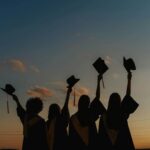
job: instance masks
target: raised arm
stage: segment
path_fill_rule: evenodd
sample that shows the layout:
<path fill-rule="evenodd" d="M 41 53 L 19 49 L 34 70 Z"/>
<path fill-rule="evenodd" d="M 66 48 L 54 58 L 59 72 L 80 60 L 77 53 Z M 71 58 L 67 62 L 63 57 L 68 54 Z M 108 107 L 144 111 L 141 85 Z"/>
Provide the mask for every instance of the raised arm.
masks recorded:
<path fill-rule="evenodd" d="M 16 102 L 17 106 L 18 107 L 22 107 L 17 96 L 16 95 L 12 95 L 13 100 Z"/>
<path fill-rule="evenodd" d="M 121 108 L 123 116 L 125 119 L 128 119 L 129 115 L 135 111 L 139 105 L 131 96 L 131 85 L 132 73 L 130 72 L 128 72 L 127 78 L 128 82 L 127 80 L 127 85 L 126 96 L 124 97 L 122 102 L 121 103 Z"/>
<path fill-rule="evenodd" d="M 65 101 L 64 106 L 63 106 L 61 114 L 62 118 L 62 120 L 65 128 L 67 125 L 68 125 L 70 116 L 68 106 L 70 95 L 70 94 L 72 90 L 71 86 L 70 88 L 69 86 L 68 88 Z"/>
<path fill-rule="evenodd" d="M 71 91 L 73 90 L 71 89 L 73 88 L 69 87 L 68 88 L 65 101 L 63 109 L 64 108 L 68 108 L 68 105 Z"/>
<path fill-rule="evenodd" d="M 131 95 L 131 84 L 132 74 L 129 70 L 127 77 L 127 84 L 126 95 L 129 96 Z"/>
<path fill-rule="evenodd" d="M 22 123 L 24 122 L 25 112 L 24 108 L 22 107 L 17 96 L 16 95 L 12 95 L 13 100 L 16 102 L 17 106 L 17 114 L 19 117 Z"/>
<path fill-rule="evenodd" d="M 102 115 L 106 110 L 102 103 L 101 104 L 100 97 L 100 82 L 102 78 L 102 76 L 100 73 L 97 78 L 97 82 L 96 95 L 95 99 L 92 101 L 90 107 L 91 121 L 94 122 L 99 118 L 99 115 Z"/>
<path fill-rule="evenodd" d="M 103 75 L 99 74 L 97 79 L 97 83 L 96 96 L 97 99 L 100 99 L 100 82 L 102 78 L 102 76 Z"/>

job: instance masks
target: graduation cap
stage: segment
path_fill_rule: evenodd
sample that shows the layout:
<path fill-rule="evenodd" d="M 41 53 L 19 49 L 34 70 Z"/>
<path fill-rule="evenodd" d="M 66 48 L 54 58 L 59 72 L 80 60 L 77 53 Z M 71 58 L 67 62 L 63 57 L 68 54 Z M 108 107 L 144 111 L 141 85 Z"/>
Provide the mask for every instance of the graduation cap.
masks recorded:
<path fill-rule="evenodd" d="M 67 79 L 68 87 L 73 87 L 80 79 L 75 78 L 75 76 L 73 75 L 71 76 Z"/>
<path fill-rule="evenodd" d="M 136 67 L 134 62 L 132 58 L 126 59 L 124 56 L 123 59 L 123 64 L 125 68 L 127 71 L 128 72 L 130 72 L 130 70 L 136 70 Z"/>
<path fill-rule="evenodd" d="M 72 88 L 80 79 L 75 78 L 75 76 L 73 75 L 71 76 L 67 79 L 68 86 L 67 87 L 67 88 L 71 87 Z M 75 107 L 75 101 L 76 97 L 75 92 L 75 87 L 74 90 L 74 102 L 73 103 Z"/>
<path fill-rule="evenodd" d="M 123 99 L 122 104 L 121 102 L 121 107 L 123 111 L 124 112 L 129 113 L 129 114 L 134 112 L 137 108 L 139 105 L 131 96 L 126 95 Z"/>
<path fill-rule="evenodd" d="M 94 67 L 98 73 L 102 75 L 108 70 L 108 66 L 105 64 L 104 60 L 99 57 L 93 64 Z M 105 87 L 104 84 L 103 78 L 102 77 L 103 87 Z"/>
<path fill-rule="evenodd" d="M 8 94 L 11 95 L 15 92 L 15 88 L 10 84 L 6 84 L 5 87 L 6 88 L 0 88 L 1 89 Z"/>
<path fill-rule="evenodd" d="M 15 89 L 11 84 L 7 84 L 6 83 L 5 88 L 0 88 L 0 89 L 9 95 L 13 95 L 14 91 L 15 93 Z M 9 108 L 8 97 L 7 100 L 7 111 L 9 114 Z"/>
<path fill-rule="evenodd" d="M 104 74 L 108 69 L 107 65 L 105 64 L 104 60 L 99 57 L 93 64 L 94 68 L 96 69 L 99 74 Z"/>

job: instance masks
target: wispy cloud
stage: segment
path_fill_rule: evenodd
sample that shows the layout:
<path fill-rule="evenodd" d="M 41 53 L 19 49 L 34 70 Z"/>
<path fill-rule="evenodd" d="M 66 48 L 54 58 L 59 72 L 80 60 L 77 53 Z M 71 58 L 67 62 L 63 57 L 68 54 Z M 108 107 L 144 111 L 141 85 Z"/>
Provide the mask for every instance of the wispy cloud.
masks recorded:
<path fill-rule="evenodd" d="M 9 59 L 11 60 L 7 60 L 1 63 L 0 64 L 1 68 L 9 67 L 7 68 L 14 70 L 12 71 L 20 72 L 24 73 L 30 71 L 37 73 L 41 72 L 40 71 L 38 67 L 34 65 L 28 65 L 23 61 L 20 59 Z"/>
<path fill-rule="evenodd" d="M 112 63 L 112 58 L 110 56 L 106 56 L 105 59 L 105 63 L 109 65 Z"/>
<path fill-rule="evenodd" d="M 88 88 L 87 88 L 79 85 L 76 89 L 75 87 L 75 95 L 78 96 L 85 95 L 83 94 L 88 95 L 90 91 Z M 73 92 L 72 93 L 73 95 Z"/>
<path fill-rule="evenodd" d="M 33 65 L 31 65 L 30 68 L 33 72 L 38 73 L 40 72 L 39 68 Z"/>
<path fill-rule="evenodd" d="M 49 85 L 56 91 L 58 91 L 62 93 L 66 93 L 67 89 L 66 86 L 67 88 L 67 84 L 65 82 L 61 81 L 52 81 L 54 82 L 50 82 Z"/>
<path fill-rule="evenodd" d="M 10 66 L 14 71 L 25 72 L 26 72 L 27 68 L 23 61 L 22 61 L 18 59 L 12 59 L 6 62 L 9 66 L 10 64 Z"/>
<path fill-rule="evenodd" d="M 50 83 L 56 86 L 54 87 L 56 91 L 61 91 L 59 92 L 66 93 L 67 91 L 67 84 L 64 82 L 60 81 L 57 81 Z M 75 85 L 75 92 L 76 96 L 80 96 L 84 94 L 89 94 L 90 90 L 87 88 L 78 84 L 77 85 L 76 87 Z M 74 86 L 73 89 L 72 91 L 74 91 Z"/>
<path fill-rule="evenodd" d="M 61 86 L 65 86 L 67 84 L 65 82 L 61 81 L 54 81 L 49 83 L 52 85 Z"/>
<path fill-rule="evenodd" d="M 32 88 L 27 91 L 27 94 L 31 96 L 38 97 L 47 98 L 53 96 L 54 93 L 52 92 L 53 91 L 45 87 L 36 86 Z"/>

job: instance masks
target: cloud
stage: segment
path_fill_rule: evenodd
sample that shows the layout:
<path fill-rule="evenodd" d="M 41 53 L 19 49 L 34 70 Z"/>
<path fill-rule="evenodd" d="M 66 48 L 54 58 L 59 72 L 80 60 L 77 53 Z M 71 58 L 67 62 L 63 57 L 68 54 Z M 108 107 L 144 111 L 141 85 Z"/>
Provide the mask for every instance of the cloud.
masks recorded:
<path fill-rule="evenodd" d="M 53 96 L 53 92 L 49 89 L 45 87 L 36 86 L 32 88 L 27 91 L 27 94 L 31 96 L 38 97 L 47 98 Z"/>
<path fill-rule="evenodd" d="M 112 63 L 112 58 L 110 56 L 106 56 L 105 59 L 105 63 L 109 65 Z"/>
<path fill-rule="evenodd" d="M 88 88 L 81 86 L 77 86 L 79 87 L 75 88 L 75 94 L 76 96 L 87 95 L 89 94 L 89 89 L 86 89 Z M 73 92 L 72 93 L 73 95 Z"/>
<path fill-rule="evenodd" d="M 25 72 L 31 71 L 37 73 L 41 72 L 40 71 L 38 67 L 34 65 L 26 65 L 22 60 L 18 59 L 12 59 L 5 61 L 0 64 L 0 67 L 4 68 L 5 67 L 9 67 L 7 68 L 14 70 L 12 71 L 20 72 L 24 73 Z"/>
<path fill-rule="evenodd" d="M 31 65 L 30 68 L 33 72 L 38 73 L 40 72 L 39 68 L 33 65 Z"/>
<path fill-rule="evenodd" d="M 21 60 L 17 59 L 12 59 L 8 61 L 7 64 L 11 66 L 11 67 L 14 71 L 25 72 L 27 70 L 26 66 Z"/>
<path fill-rule="evenodd" d="M 67 92 L 67 84 L 64 82 L 60 81 L 57 81 L 50 83 L 56 86 L 54 87 L 56 91 L 59 91 L 64 94 Z M 89 89 L 78 84 L 75 86 L 75 92 L 76 96 L 80 96 L 84 94 L 88 95 L 90 92 L 90 90 Z M 74 87 L 73 87 L 72 91 L 72 95 L 73 95 Z"/>
<path fill-rule="evenodd" d="M 67 85 L 65 82 L 61 81 L 52 81 L 54 82 L 50 82 L 50 86 L 57 91 L 58 91 L 64 94 L 65 92 L 66 94 L 67 88 L 66 89 Z"/>
<path fill-rule="evenodd" d="M 67 84 L 65 82 L 61 81 L 54 81 L 49 84 L 53 85 L 60 86 L 65 86 Z"/>

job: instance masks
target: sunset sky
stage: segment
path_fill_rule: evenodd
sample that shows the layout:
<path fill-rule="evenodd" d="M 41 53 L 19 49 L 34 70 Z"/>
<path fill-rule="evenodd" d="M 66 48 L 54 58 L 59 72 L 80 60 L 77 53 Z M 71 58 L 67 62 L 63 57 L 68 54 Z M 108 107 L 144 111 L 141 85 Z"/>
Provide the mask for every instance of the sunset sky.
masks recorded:
<path fill-rule="evenodd" d="M 16 89 L 16 94 L 20 99 L 20 101 L 24 107 L 27 100 L 30 96 L 38 96 L 43 97 L 44 109 L 40 115 L 47 119 L 47 114 L 48 108 L 51 103 L 58 103 L 61 107 L 65 101 L 66 79 L 73 74 L 81 80 L 76 86 L 77 98 L 82 94 L 88 94 L 92 100 L 95 95 L 97 73 L 91 64 L 99 57 L 102 57 L 110 68 L 104 76 L 104 79 L 106 88 L 102 90 L 101 100 L 107 108 L 109 96 L 112 92 L 118 92 L 123 99 L 126 89 L 127 74 L 122 64 L 123 55 L 127 58 L 132 57 L 136 64 L 137 70 L 133 72 L 132 91 L 132 96 L 140 105 L 136 112 L 130 116 L 129 121 L 131 132 L 136 148 L 145 148 L 150 147 L 150 69 L 150 0 L 0 0 L 0 75 L 1 73 L 0 87 L 4 87 L 6 83 L 10 83 L 14 85 Z M 0 148 L 9 147 L 20 148 L 22 143 L 22 126 L 16 114 L 16 105 L 9 96 L 10 114 L 7 113 L 6 105 L 7 95 L 2 91 L 0 91 Z M 73 96 L 71 96 L 69 106 L 71 114 L 77 110 L 73 105 Z"/>

